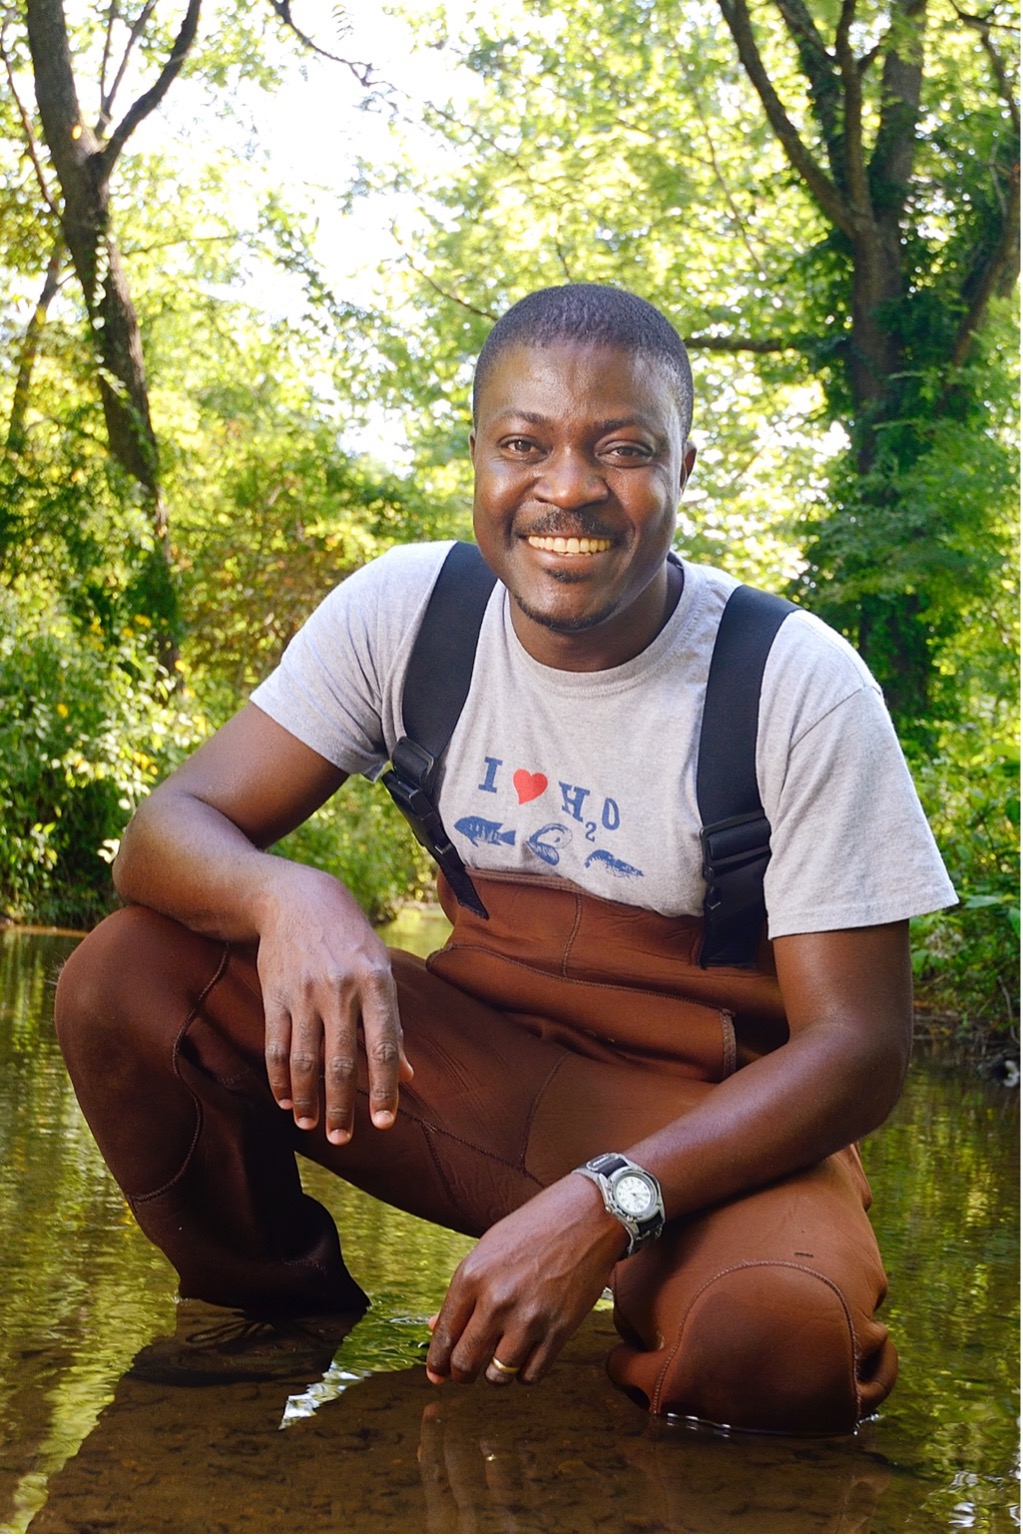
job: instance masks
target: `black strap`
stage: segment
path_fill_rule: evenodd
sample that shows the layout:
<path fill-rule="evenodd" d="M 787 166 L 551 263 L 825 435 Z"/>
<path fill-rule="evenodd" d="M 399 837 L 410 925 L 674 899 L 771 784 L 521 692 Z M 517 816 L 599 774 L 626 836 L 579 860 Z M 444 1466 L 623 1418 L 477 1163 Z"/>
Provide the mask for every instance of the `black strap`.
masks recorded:
<path fill-rule="evenodd" d="M 756 777 L 756 751 L 761 685 L 766 661 L 779 627 L 796 606 L 786 600 L 744 585 L 734 591 L 725 605 L 710 665 L 701 732 L 697 771 L 697 797 L 702 823 L 703 872 L 707 887 L 704 908 L 705 926 L 700 965 L 752 967 L 767 917 L 762 886 L 770 854 L 771 828 L 763 809 Z"/>
<path fill-rule="evenodd" d="M 474 544 L 455 543 L 445 558 L 431 595 L 413 649 L 403 691 L 402 714 L 405 733 L 395 746 L 390 768 L 381 779 L 417 837 L 439 865 L 459 902 L 486 919 L 488 915 L 459 854 L 448 836 L 432 798 L 437 767 L 468 697 L 480 628 L 495 578 Z"/>

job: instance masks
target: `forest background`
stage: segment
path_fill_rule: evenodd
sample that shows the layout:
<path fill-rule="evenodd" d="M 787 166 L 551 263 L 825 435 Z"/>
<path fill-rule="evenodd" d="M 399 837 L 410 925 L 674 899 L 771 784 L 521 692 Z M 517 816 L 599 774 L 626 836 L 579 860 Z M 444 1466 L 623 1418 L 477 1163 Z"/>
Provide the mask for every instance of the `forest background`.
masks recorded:
<path fill-rule="evenodd" d="M 109 868 L 125 819 L 154 782 L 239 705 L 317 601 L 343 576 L 396 542 L 469 533 L 468 392 L 473 359 L 493 319 L 531 288 L 573 279 L 620 283 L 655 301 L 688 339 L 696 373 L 698 477 L 681 510 L 678 548 L 801 601 L 849 636 L 879 676 L 962 905 L 913 925 L 918 992 L 975 1051 L 992 1053 L 1011 1039 L 1018 1006 L 1017 282 L 1019 249 L 1018 17 L 1007 0 L 972 10 L 954 0 L 583 0 L 509 0 L 492 8 L 407 0 L 375 14 L 392 32 L 360 32 L 359 14 L 309 0 L 17 0 L 0 6 L 0 437 L 0 913 L 13 922 L 88 926 L 114 904 Z M 430 872 L 383 792 L 353 781 L 286 844 L 288 852 L 338 872 L 374 917 L 429 891 Z"/>

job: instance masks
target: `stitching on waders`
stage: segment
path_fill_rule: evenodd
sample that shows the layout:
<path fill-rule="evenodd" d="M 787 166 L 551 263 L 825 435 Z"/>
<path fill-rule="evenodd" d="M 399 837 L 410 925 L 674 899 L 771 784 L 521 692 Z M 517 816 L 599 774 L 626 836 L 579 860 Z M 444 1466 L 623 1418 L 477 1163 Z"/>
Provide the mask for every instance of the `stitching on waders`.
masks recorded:
<path fill-rule="evenodd" d="M 729 1018 L 733 1017 L 732 1011 L 684 994 L 665 991 L 650 987 L 633 987 L 606 981 L 596 981 L 581 977 L 567 977 L 573 985 L 632 995 L 656 997 L 670 1002 L 685 1003 L 708 1010 L 708 1012 Z M 529 972 L 535 975 L 549 979 L 556 973 L 495 951 L 484 945 L 458 944 L 446 946 L 442 953 L 452 953 L 457 951 L 482 953 L 503 963 Z"/>
<path fill-rule="evenodd" d="M 184 1082 L 178 1069 L 181 1042 L 197 1016 L 203 1003 L 225 974 L 230 957 L 231 949 L 230 944 L 225 943 L 218 966 L 210 979 L 200 992 L 175 1037 L 171 1049 L 171 1062 L 175 1075 L 192 1097 L 196 1112 L 196 1123 L 193 1137 L 181 1165 L 175 1174 L 161 1186 L 145 1194 L 126 1196 L 132 1206 L 144 1204 L 169 1191 L 182 1177 L 195 1150 L 203 1126 L 203 1115 L 201 1101 L 188 1084 Z"/>
<path fill-rule="evenodd" d="M 537 1179 L 529 1170 L 526 1163 L 526 1155 L 535 1119 L 542 1099 L 556 1076 L 569 1058 L 569 1053 L 565 1052 L 550 1070 L 534 1097 L 527 1120 L 524 1139 L 522 1146 L 522 1171 L 531 1178 Z"/>
<path fill-rule="evenodd" d="M 621 994 L 627 997 L 645 996 L 702 1008 L 717 1016 L 721 1027 L 722 1081 L 735 1071 L 735 1041 L 732 1012 L 696 998 L 645 987 L 631 987 L 604 981 L 593 981 L 585 978 L 565 977 L 574 986 Z M 449 944 L 444 952 L 479 953 L 542 978 L 548 979 L 557 974 L 512 957 L 503 955 L 483 945 Z M 614 1046 L 617 1042 L 607 1036 L 607 1043 Z M 731 1037 L 731 1053 L 727 1044 Z"/>
<path fill-rule="evenodd" d="M 860 1349 L 850 1309 L 843 1293 L 836 1283 L 819 1271 L 809 1267 L 782 1260 L 749 1260 L 727 1267 L 709 1278 L 694 1295 L 679 1325 L 675 1343 L 657 1376 L 651 1408 L 655 1413 L 660 1411 L 665 1377 L 681 1347 L 684 1330 L 694 1307 L 702 1295 L 719 1280 L 730 1274 L 746 1270 L 762 1268 L 785 1268 L 806 1274 L 821 1281 L 837 1297 L 846 1320 L 852 1351 L 852 1372 L 851 1383 L 858 1421 L 862 1404 L 862 1395 L 859 1383 Z"/>
<path fill-rule="evenodd" d="M 722 1017 L 723 1047 L 723 1064 L 722 1081 L 735 1074 L 737 1066 L 737 1045 L 734 1024 L 734 1015 L 728 1010 L 721 1010 Z"/>
<path fill-rule="evenodd" d="M 570 933 L 567 937 L 563 951 L 560 970 L 563 977 L 568 980 L 568 967 L 571 949 L 578 934 L 582 919 L 582 899 L 578 894 L 575 898 L 575 914 Z"/>
<path fill-rule="evenodd" d="M 406 1106 L 399 1105 L 399 1114 L 405 1117 L 421 1128 L 431 1149 L 431 1154 L 436 1158 L 432 1143 L 431 1137 L 443 1137 L 465 1148 L 490 1161 L 517 1173 L 524 1174 L 541 1189 L 543 1183 L 527 1171 L 522 1158 L 514 1162 L 500 1156 L 487 1148 L 434 1123 Z M 369 1095 L 368 1090 L 360 1087 L 356 1092 L 368 1101 Z"/>

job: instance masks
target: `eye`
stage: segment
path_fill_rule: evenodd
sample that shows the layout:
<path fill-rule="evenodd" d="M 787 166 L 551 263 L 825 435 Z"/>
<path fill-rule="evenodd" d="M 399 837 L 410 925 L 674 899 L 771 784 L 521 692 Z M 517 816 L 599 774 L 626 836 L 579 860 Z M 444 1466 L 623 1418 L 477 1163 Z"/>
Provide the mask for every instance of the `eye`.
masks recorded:
<path fill-rule="evenodd" d="M 631 464 L 648 462 L 653 457 L 653 450 L 648 444 L 627 440 L 618 440 L 602 446 L 600 450 L 601 456 L 615 462 Z"/>
<path fill-rule="evenodd" d="M 527 457 L 539 451 L 538 445 L 534 440 L 527 437 L 514 436 L 501 440 L 500 447 L 502 451 L 514 457 Z"/>

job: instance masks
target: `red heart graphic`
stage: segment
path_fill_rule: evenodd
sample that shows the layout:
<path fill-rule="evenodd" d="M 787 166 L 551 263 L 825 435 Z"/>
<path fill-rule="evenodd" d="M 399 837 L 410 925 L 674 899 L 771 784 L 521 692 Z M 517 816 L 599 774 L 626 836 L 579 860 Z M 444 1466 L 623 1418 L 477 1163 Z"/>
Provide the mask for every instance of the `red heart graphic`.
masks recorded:
<path fill-rule="evenodd" d="M 518 769 L 513 776 L 513 783 L 518 796 L 519 803 L 523 804 L 541 795 L 548 786 L 548 778 L 542 773 L 532 773 L 523 769 Z"/>

